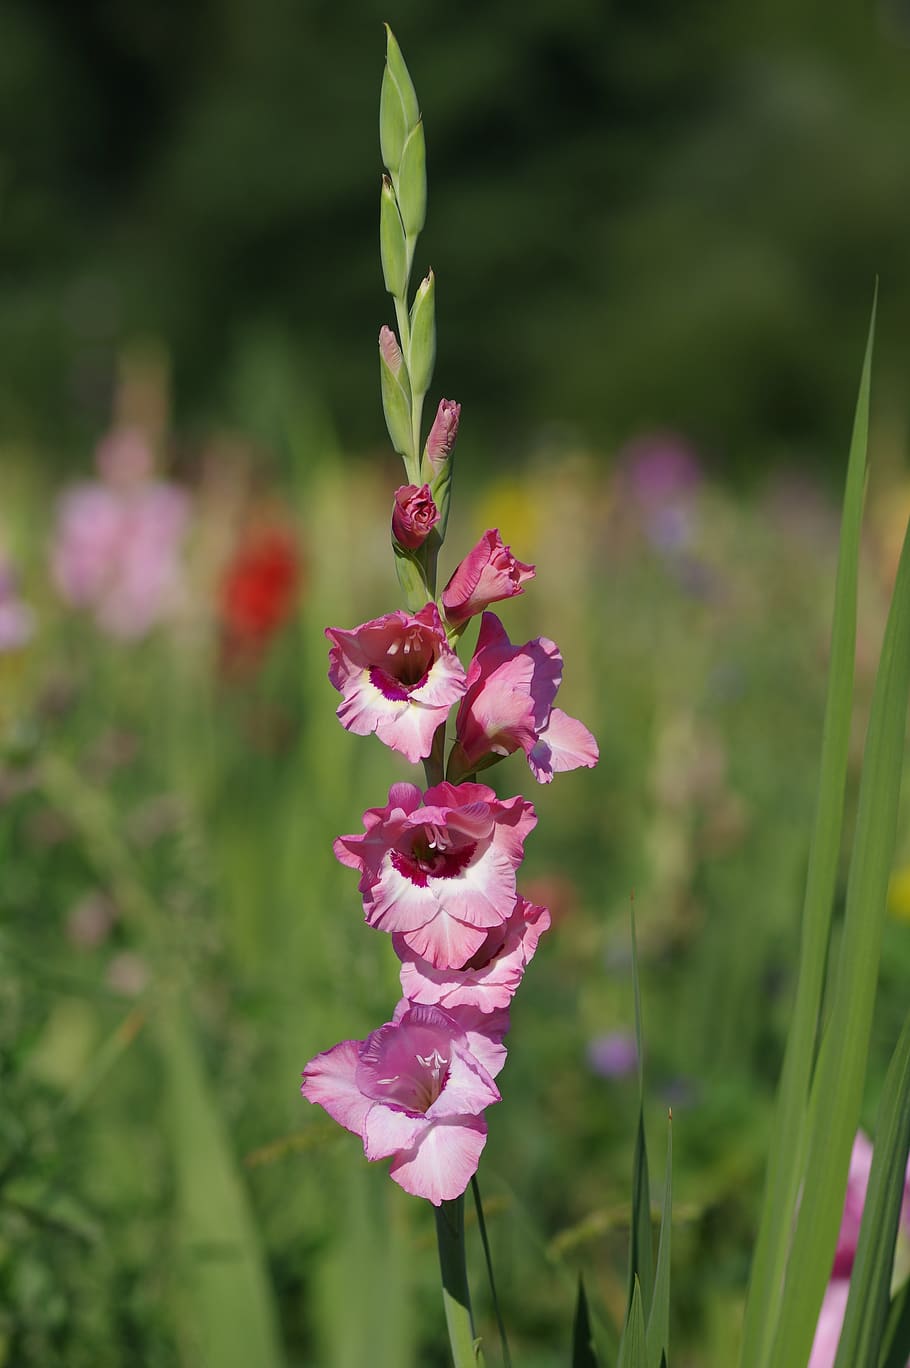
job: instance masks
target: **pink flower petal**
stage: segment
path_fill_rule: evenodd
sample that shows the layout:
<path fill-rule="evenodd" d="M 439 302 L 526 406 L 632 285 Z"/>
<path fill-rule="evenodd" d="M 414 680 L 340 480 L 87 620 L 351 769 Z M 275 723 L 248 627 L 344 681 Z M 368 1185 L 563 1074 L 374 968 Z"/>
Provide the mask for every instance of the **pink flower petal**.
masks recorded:
<path fill-rule="evenodd" d="M 310 1102 L 321 1105 L 339 1124 L 362 1137 L 365 1118 L 374 1104 L 373 1099 L 364 1096 L 355 1082 L 361 1041 L 347 1040 L 318 1055 L 308 1063 L 304 1071 L 301 1092 Z"/>
<path fill-rule="evenodd" d="M 540 732 L 536 743 L 528 755 L 529 764 L 538 782 L 550 782 L 554 773 L 568 771 L 582 766 L 593 767 L 599 759 L 599 748 L 591 732 L 579 721 L 570 717 L 558 708 L 552 708 L 547 725 Z"/>
<path fill-rule="evenodd" d="M 393 1161 L 389 1174 L 405 1191 L 427 1199 L 437 1206 L 462 1194 L 476 1171 L 486 1141 L 487 1127 L 483 1117 L 471 1116 L 432 1123 L 423 1133 L 413 1149 L 401 1152 Z"/>
<path fill-rule="evenodd" d="M 377 1103 L 370 1108 L 366 1118 L 363 1131 L 365 1157 L 372 1161 L 384 1158 L 401 1150 L 409 1150 L 418 1142 L 421 1135 L 431 1124 L 424 1115 L 415 1115 L 403 1110 Z"/>

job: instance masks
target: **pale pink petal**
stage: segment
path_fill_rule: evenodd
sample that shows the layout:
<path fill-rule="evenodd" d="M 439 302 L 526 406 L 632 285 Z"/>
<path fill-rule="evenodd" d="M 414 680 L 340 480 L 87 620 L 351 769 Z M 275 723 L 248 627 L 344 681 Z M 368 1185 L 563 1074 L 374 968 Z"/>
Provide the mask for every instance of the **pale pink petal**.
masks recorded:
<path fill-rule="evenodd" d="M 417 1143 L 421 1134 L 431 1123 L 422 1115 L 416 1115 L 400 1109 L 377 1103 L 372 1105 L 366 1118 L 363 1131 L 364 1149 L 367 1159 L 372 1161 L 387 1157 L 400 1150 L 409 1150 Z"/>
<path fill-rule="evenodd" d="M 302 1094 L 311 1102 L 321 1105 L 339 1124 L 362 1137 L 365 1118 L 374 1104 L 373 1100 L 363 1095 L 355 1081 L 361 1041 L 345 1041 L 318 1055 L 307 1064 L 303 1074 Z"/>
<path fill-rule="evenodd" d="M 450 964 L 463 962 L 474 954 L 484 942 L 487 933 L 483 927 L 471 927 L 444 913 L 439 913 L 436 918 L 422 927 L 402 933 L 402 937 L 414 954 L 437 967 L 445 967 Z"/>
<path fill-rule="evenodd" d="M 828 1285 L 820 1312 L 808 1368 L 833 1368 L 843 1325 L 849 1291 L 849 1279 L 834 1279 Z"/>
<path fill-rule="evenodd" d="M 484 1117 L 472 1116 L 433 1123 L 424 1131 L 414 1149 L 398 1153 L 391 1166 L 390 1176 L 407 1192 L 427 1199 L 437 1206 L 462 1194 L 476 1171 L 486 1140 L 487 1129 Z"/>
<path fill-rule="evenodd" d="M 399 871 L 390 860 L 386 859 L 377 882 L 372 886 L 366 904 L 366 919 L 370 925 L 384 931 L 407 933 L 425 926 L 441 913 L 439 903 L 430 886 L 416 884 Z"/>
<path fill-rule="evenodd" d="M 536 743 L 528 755 L 529 764 L 538 782 L 550 782 L 554 773 L 567 771 L 583 766 L 592 767 L 598 762 L 599 752 L 596 740 L 588 729 L 579 721 L 570 717 L 560 709 L 552 708 L 548 723 L 540 732 Z"/>

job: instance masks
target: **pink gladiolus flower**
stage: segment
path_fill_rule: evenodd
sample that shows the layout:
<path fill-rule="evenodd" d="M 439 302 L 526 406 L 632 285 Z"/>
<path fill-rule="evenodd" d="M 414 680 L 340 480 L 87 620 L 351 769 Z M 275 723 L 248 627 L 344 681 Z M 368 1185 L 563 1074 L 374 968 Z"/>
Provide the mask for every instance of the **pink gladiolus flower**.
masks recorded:
<path fill-rule="evenodd" d="M 819 1316 L 808 1368 L 833 1368 L 835 1361 L 844 1319 L 849 1291 L 849 1278 L 838 1278 L 831 1281 L 826 1290 Z"/>
<path fill-rule="evenodd" d="M 91 608 L 100 627 L 111 634 L 127 639 L 143 636 L 178 604 L 182 588 L 181 552 L 189 513 L 187 496 L 173 484 L 135 480 L 114 485 L 97 482 L 79 484 L 66 491 L 59 502 L 55 540 L 52 555 L 52 574 L 59 593 L 71 606 Z"/>
<path fill-rule="evenodd" d="M 437 726 L 445 720 L 451 706 L 463 694 L 466 684 L 464 669 L 448 642 L 435 604 L 429 603 L 416 616 L 398 610 L 349 631 L 328 627 L 325 634 L 334 644 L 330 652 L 329 681 L 344 697 L 336 712 L 344 727 L 360 736 L 375 732 L 380 740 L 415 763 L 429 755 Z"/>
<path fill-rule="evenodd" d="M 454 572 L 442 594 L 442 602 L 447 620 L 453 624 L 459 624 L 486 608 L 489 604 L 523 593 L 523 584 L 534 576 L 536 567 L 519 562 L 503 544 L 499 531 L 494 529 L 487 531 Z"/>
<path fill-rule="evenodd" d="M 509 920 L 516 901 L 516 870 L 522 859 L 524 841 L 537 822 L 533 806 L 520 796 L 500 802 L 491 788 L 475 783 L 435 785 L 423 795 L 415 785 L 400 782 L 390 788 L 388 805 L 364 812 L 365 834 L 339 836 L 333 846 L 339 862 L 361 871 L 360 884 L 367 924 L 400 935 L 408 949 L 437 969 L 463 966 L 485 945 L 489 930 Z"/>
<path fill-rule="evenodd" d="M 408 485 L 396 489 L 392 520 L 392 532 L 395 539 L 401 546 L 411 550 L 419 548 L 439 521 L 440 515 L 433 499 L 428 484 L 422 486 Z"/>
<path fill-rule="evenodd" d="M 532 904 L 519 895 L 507 920 L 489 929 L 480 947 L 465 964 L 457 968 L 436 968 L 415 954 L 400 934 L 393 935 L 393 946 L 402 962 L 401 975 L 402 992 L 411 1001 L 438 1005 L 447 1010 L 470 1007 L 489 1014 L 507 1008 L 522 979 L 526 967 L 535 952 L 541 935 L 550 927 L 550 917 L 547 908 Z"/>
<path fill-rule="evenodd" d="M 596 740 L 584 725 L 553 706 L 562 676 L 562 657 L 554 642 L 540 637 L 521 646 L 513 646 L 496 614 L 484 613 L 477 644 L 468 672 L 466 691 L 456 719 L 457 743 L 449 760 L 449 774 L 453 779 L 472 773 L 521 748 L 538 782 L 550 782 L 554 773 L 596 764 L 599 754 Z"/>
<path fill-rule="evenodd" d="M 436 416 L 427 438 L 425 449 L 425 457 L 431 468 L 434 475 L 438 475 L 451 455 L 457 436 L 460 418 L 461 404 L 442 398 L 438 407 Z"/>
<path fill-rule="evenodd" d="M 345 1041 L 312 1059 L 304 1069 L 302 1091 L 309 1101 L 320 1105 L 343 1126 L 361 1137 L 368 1160 L 392 1157 L 391 1177 L 411 1194 L 426 1198 L 437 1206 L 462 1194 L 476 1170 L 486 1138 L 485 1108 L 501 1099 L 490 1072 L 472 1050 L 471 1035 L 456 1016 L 431 1006 L 414 1005 L 403 1002 L 392 1019 L 361 1041 Z"/>

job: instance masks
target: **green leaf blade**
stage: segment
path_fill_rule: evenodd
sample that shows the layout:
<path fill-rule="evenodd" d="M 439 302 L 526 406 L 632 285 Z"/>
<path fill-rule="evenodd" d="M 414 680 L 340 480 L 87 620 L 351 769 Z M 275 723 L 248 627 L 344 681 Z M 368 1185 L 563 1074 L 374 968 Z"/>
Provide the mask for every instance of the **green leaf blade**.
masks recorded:
<path fill-rule="evenodd" d="M 660 1368 L 667 1360 L 669 1353 L 670 1258 L 671 1253 L 672 1201 L 672 1113 L 669 1118 L 665 1186 L 653 1299 L 648 1319 L 646 1336 L 648 1368 Z"/>
<path fill-rule="evenodd" d="M 779 1089 L 766 1173 L 765 1192 L 752 1267 L 740 1362 L 741 1368 L 770 1368 L 769 1359 L 804 1163 L 810 1081 L 815 1055 L 832 905 L 838 873 L 852 711 L 861 526 L 866 482 L 871 376 L 877 307 L 876 286 L 855 412 L 845 487 L 832 626 L 830 665 L 825 709 L 818 792 L 810 848 L 803 912 L 798 982 Z"/>
<path fill-rule="evenodd" d="M 571 1368 L 599 1368 L 599 1363 L 595 1349 L 586 1294 L 582 1277 L 579 1277 L 573 1328 Z"/>
<path fill-rule="evenodd" d="M 890 871 L 894 850 L 910 676 L 910 534 L 904 540 L 872 702 L 861 783 L 843 933 L 832 1006 L 812 1087 L 805 1175 L 771 1362 L 797 1364 L 807 1359 L 836 1244 L 852 1145 L 859 1119 L 878 974 Z"/>

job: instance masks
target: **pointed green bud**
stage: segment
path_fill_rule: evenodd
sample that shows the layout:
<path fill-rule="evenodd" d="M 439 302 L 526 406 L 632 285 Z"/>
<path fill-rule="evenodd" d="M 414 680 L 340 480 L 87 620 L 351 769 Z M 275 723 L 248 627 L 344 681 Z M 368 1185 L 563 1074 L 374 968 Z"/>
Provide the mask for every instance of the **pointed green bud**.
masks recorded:
<path fill-rule="evenodd" d="M 405 114 L 399 89 L 387 65 L 383 74 L 380 103 L 380 141 L 383 163 L 391 173 L 397 174 L 408 132 L 405 120 Z"/>
<path fill-rule="evenodd" d="M 401 299 L 406 294 L 408 273 L 406 239 L 392 184 L 388 177 L 383 176 L 381 194 L 380 227 L 380 241 L 382 268 L 386 290 L 394 297 Z"/>
<path fill-rule="evenodd" d="M 411 454 L 412 441 L 410 395 L 408 376 L 395 335 L 390 328 L 385 326 L 380 330 L 379 341 L 382 403 L 388 432 L 394 448 L 407 462 Z"/>
<path fill-rule="evenodd" d="M 416 237 L 423 229 L 426 215 L 427 191 L 425 143 L 423 124 L 421 120 L 407 137 L 401 158 L 398 180 L 398 200 L 402 219 L 406 234 L 410 237 Z"/>
<path fill-rule="evenodd" d="M 398 88 L 404 113 L 406 130 L 410 131 L 418 122 L 420 115 L 418 102 L 415 90 L 398 44 L 390 28 L 386 24 L 387 42 L 386 60 L 388 69 Z"/>
<path fill-rule="evenodd" d="M 428 391 L 432 378 L 435 363 L 436 343 L 435 312 L 435 277 L 431 270 L 418 288 L 410 314 L 410 340 L 408 356 L 408 368 L 413 396 L 422 397 Z"/>

